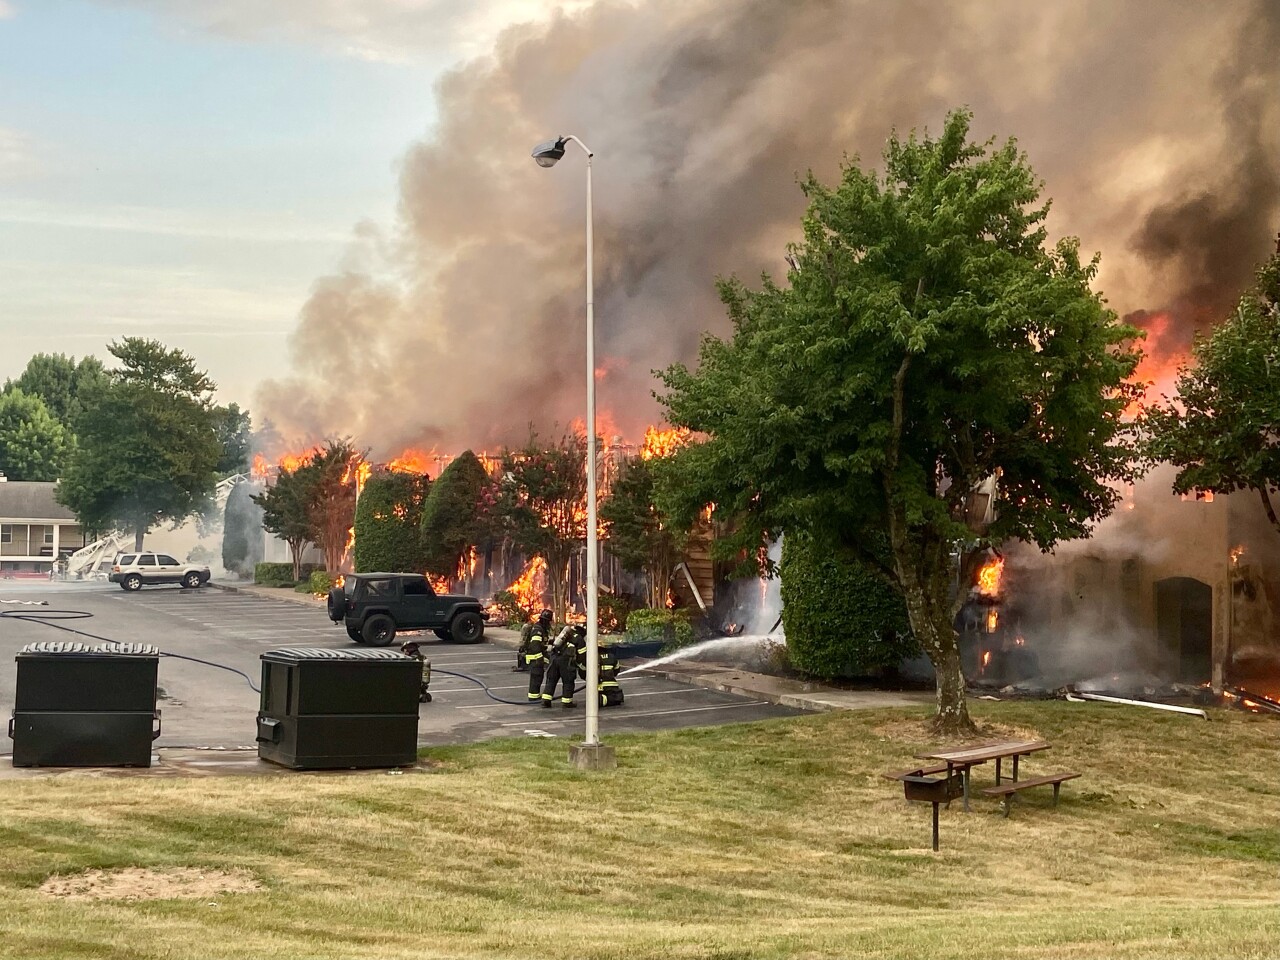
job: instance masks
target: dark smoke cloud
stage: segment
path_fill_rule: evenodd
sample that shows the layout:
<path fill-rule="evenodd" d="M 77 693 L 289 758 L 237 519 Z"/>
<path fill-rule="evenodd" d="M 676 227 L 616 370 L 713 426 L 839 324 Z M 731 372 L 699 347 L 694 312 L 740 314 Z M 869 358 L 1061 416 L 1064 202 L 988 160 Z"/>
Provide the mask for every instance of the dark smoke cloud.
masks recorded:
<path fill-rule="evenodd" d="M 556 133 L 577 133 L 596 150 L 597 357 L 608 372 L 598 381 L 601 406 L 630 438 L 658 416 L 650 369 L 694 357 L 701 334 L 728 328 L 712 285 L 716 275 L 780 273 L 785 243 L 796 238 L 804 202 L 795 182 L 808 168 L 830 182 L 845 154 L 875 161 L 889 130 L 939 126 L 949 108 L 973 107 L 978 135 L 1017 136 L 1055 201 L 1050 227 L 1104 253 L 1102 286 L 1118 311 L 1175 310 L 1192 321 L 1224 311 L 1280 221 L 1280 97 L 1274 0 L 1081 2 L 879 3 L 868 0 L 651 1 L 635 5 L 608 2 L 503 32 L 491 55 L 466 63 L 437 84 L 439 123 L 403 160 L 399 223 L 386 235 L 362 226 L 346 263 L 316 284 L 292 340 L 294 371 L 263 387 L 258 407 L 292 438 L 350 433 L 382 455 L 408 445 L 484 448 L 520 439 L 530 422 L 566 424 L 583 410 L 583 156 L 572 153 L 552 171 L 538 169 L 528 157 L 532 144 Z"/>

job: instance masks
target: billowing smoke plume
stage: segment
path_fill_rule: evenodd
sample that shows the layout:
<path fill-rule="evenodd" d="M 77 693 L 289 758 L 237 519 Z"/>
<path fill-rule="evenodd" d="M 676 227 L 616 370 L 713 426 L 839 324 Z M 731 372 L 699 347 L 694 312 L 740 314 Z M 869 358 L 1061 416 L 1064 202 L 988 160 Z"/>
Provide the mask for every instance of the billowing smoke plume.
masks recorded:
<path fill-rule="evenodd" d="M 807 170 L 834 181 L 843 154 L 874 162 L 890 129 L 939 128 L 949 108 L 971 106 L 980 135 L 1017 136 L 1055 201 L 1049 227 L 1105 254 L 1101 285 L 1117 311 L 1162 314 L 1164 349 L 1186 345 L 1191 329 L 1226 310 L 1280 223 L 1280 5 L 1273 0 L 1173 1 L 1154 6 L 1142 0 L 959 3 L 857 0 L 648 0 L 634 5 L 602 2 L 502 33 L 493 52 L 447 74 L 437 87 L 439 122 L 403 159 L 399 224 L 387 233 L 362 225 L 343 268 L 317 282 L 292 341 L 295 370 L 264 387 L 258 407 L 290 438 L 351 434 L 378 456 L 415 444 L 449 451 L 519 440 L 529 424 L 567 424 L 583 410 L 584 158 L 573 151 L 553 170 L 539 169 L 528 156 L 535 141 L 574 132 L 595 149 L 597 374 L 601 407 L 628 437 L 657 416 L 651 369 L 694 357 L 701 333 L 728 329 L 712 284 L 716 275 L 782 273 L 784 244 L 797 237 L 803 202 L 796 179 Z"/>

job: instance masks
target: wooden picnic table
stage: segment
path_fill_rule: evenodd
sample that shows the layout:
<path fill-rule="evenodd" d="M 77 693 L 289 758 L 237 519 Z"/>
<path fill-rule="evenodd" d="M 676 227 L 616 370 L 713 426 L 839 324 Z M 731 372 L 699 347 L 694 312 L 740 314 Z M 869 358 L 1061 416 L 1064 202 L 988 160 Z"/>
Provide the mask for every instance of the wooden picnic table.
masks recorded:
<path fill-rule="evenodd" d="M 991 760 L 995 760 L 996 786 L 1001 784 L 1001 763 L 1004 758 L 1012 758 L 1012 781 L 1016 782 L 1018 778 L 1018 767 L 1020 758 L 1050 747 L 1048 741 L 1009 740 L 964 747 L 949 748 L 915 755 L 915 759 L 926 759 L 946 763 L 948 778 L 958 768 L 963 776 L 964 811 L 969 812 L 970 780 L 971 767 Z"/>

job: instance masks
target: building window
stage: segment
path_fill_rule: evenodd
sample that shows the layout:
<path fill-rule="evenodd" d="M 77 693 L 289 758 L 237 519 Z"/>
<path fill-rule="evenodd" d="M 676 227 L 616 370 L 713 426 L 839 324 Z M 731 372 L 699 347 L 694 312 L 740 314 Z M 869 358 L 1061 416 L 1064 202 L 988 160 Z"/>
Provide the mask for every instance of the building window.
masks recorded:
<path fill-rule="evenodd" d="M 1198 488 L 1193 488 L 1192 490 L 1180 495 L 1181 501 L 1200 501 L 1209 503 L 1214 501 L 1214 491 L 1202 490 Z"/>
<path fill-rule="evenodd" d="M 12 526 L 8 524 L 2 524 L 0 527 L 0 543 L 12 543 Z"/>
<path fill-rule="evenodd" d="M 51 545 L 54 541 L 54 527 L 46 527 L 44 534 L 44 543 L 47 545 Z"/>

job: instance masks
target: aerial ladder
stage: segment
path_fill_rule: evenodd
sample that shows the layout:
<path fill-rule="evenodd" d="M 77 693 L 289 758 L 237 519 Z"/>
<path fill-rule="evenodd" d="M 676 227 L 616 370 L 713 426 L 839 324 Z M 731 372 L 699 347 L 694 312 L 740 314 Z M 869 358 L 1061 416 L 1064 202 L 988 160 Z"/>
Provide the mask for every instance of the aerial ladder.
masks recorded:
<path fill-rule="evenodd" d="M 124 548 L 132 545 L 134 538 L 132 534 L 113 531 L 69 555 L 66 559 L 65 576 L 69 579 L 91 579 L 106 576 L 107 571 L 101 568 L 105 565 L 109 566 L 119 552 Z"/>

